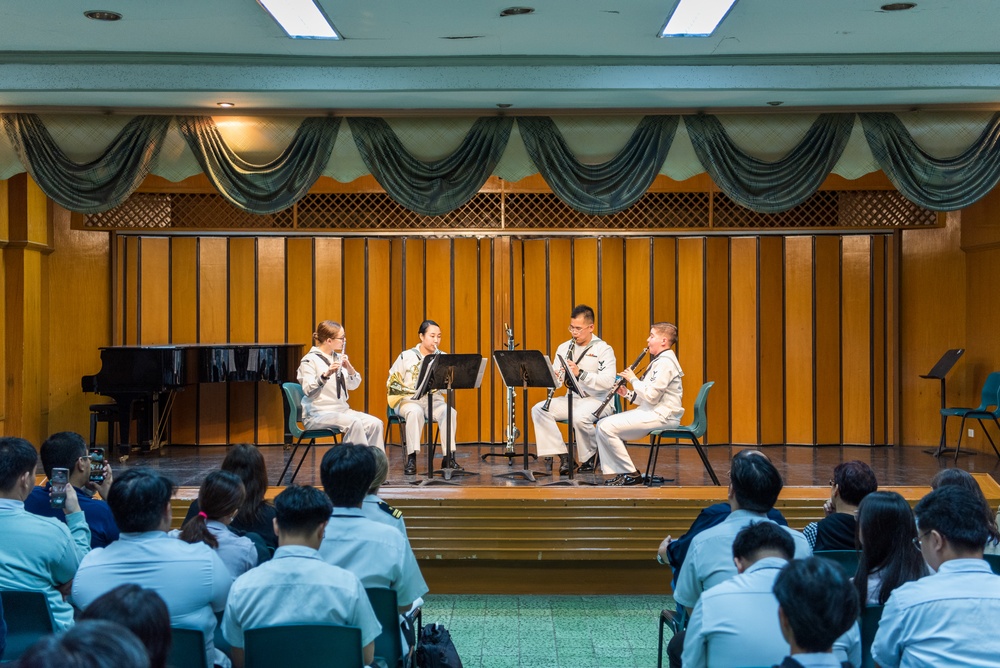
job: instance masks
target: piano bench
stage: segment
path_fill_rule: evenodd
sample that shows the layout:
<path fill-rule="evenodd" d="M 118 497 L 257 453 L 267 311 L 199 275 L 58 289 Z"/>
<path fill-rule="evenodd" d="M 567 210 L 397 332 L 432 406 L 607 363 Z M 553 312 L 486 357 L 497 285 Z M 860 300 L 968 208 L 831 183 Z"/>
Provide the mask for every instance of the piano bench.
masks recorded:
<path fill-rule="evenodd" d="M 89 443 L 90 447 L 95 447 L 96 443 L 98 423 L 102 422 L 107 423 L 108 437 L 106 456 L 111 456 L 116 452 L 117 440 L 117 425 L 119 418 L 119 406 L 115 403 L 103 403 L 89 406 L 90 414 L 90 439 Z"/>

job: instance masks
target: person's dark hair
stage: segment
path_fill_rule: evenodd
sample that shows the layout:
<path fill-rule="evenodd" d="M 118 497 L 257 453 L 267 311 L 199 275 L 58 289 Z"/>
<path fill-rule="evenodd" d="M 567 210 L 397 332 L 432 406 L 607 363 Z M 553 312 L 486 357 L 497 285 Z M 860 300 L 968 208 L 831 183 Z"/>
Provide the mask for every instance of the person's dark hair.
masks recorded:
<path fill-rule="evenodd" d="M 421 322 L 418 328 L 418 334 L 423 335 L 426 333 L 430 326 L 435 326 L 440 328 L 440 326 L 437 322 L 433 320 L 428 319 Z"/>
<path fill-rule="evenodd" d="M 146 650 L 134 633 L 122 625 L 102 620 L 89 620 L 78 623 L 62 634 L 44 636 L 24 653 L 16 664 L 20 668 L 50 668 L 55 665 L 65 668 L 146 668 L 151 665 Z"/>
<path fill-rule="evenodd" d="M 79 459 L 88 454 L 88 447 L 82 436 L 74 432 L 64 431 L 53 434 L 43 442 L 39 454 L 46 477 L 51 478 L 53 468 L 65 468 L 72 471 Z"/>
<path fill-rule="evenodd" d="M 929 572 L 920 552 L 911 548 L 913 539 L 917 537 L 917 530 L 910 504 L 898 492 L 878 491 L 867 495 L 860 503 L 856 525 L 857 541 L 861 549 L 858 564 L 853 583 L 860 601 L 864 603 L 869 599 L 868 582 L 870 574 L 878 572 L 881 583 L 877 602 L 884 605 L 893 590 L 905 583 L 919 579 Z"/>
<path fill-rule="evenodd" d="M 794 540 L 788 531 L 774 522 L 768 521 L 753 522 L 739 531 L 734 540 L 732 546 L 733 557 L 736 558 L 756 560 L 759 553 L 764 550 L 780 552 L 784 559 L 789 560 L 794 557 L 795 549 Z"/>
<path fill-rule="evenodd" d="M 1000 543 L 1000 531 L 997 526 L 995 516 L 976 479 L 968 472 L 962 469 L 948 468 L 940 471 L 934 476 L 931 482 L 932 489 L 937 489 L 942 486 L 953 485 L 964 487 L 974 494 L 981 502 L 983 518 L 987 525 L 990 535 L 990 542 L 995 544 Z"/>
<path fill-rule="evenodd" d="M 34 472 L 38 459 L 38 455 L 34 447 L 25 439 L 14 437 L 0 437 L 0 491 L 8 491 L 12 490 L 21 476 L 27 472 Z"/>
<path fill-rule="evenodd" d="M 859 460 L 840 463 L 836 466 L 833 473 L 833 482 L 838 486 L 840 498 L 850 506 L 857 506 L 865 496 L 877 490 L 878 486 L 876 477 L 874 472 L 868 464 Z"/>
<path fill-rule="evenodd" d="M 172 641 L 169 611 L 163 599 L 153 589 L 145 589 L 136 584 L 123 584 L 98 597 L 80 614 L 79 621 L 94 620 L 103 620 L 116 623 L 132 631 L 145 647 L 149 658 L 150 668 L 165 668 Z"/>
<path fill-rule="evenodd" d="M 355 507 L 361 504 L 375 476 L 375 460 L 367 445 L 339 445 L 331 448 L 326 452 L 321 462 L 321 481 L 324 489 L 335 507 Z"/>
<path fill-rule="evenodd" d="M 275 498 L 276 518 L 280 530 L 298 534 L 310 533 L 324 522 L 328 521 L 333 509 L 333 504 L 329 496 L 317 488 L 310 486 L 291 485 L 284 490 Z"/>
<path fill-rule="evenodd" d="M 730 479 L 735 499 L 741 509 L 761 513 L 765 513 L 772 509 L 781 491 L 783 484 L 780 474 L 767 457 L 755 450 L 743 450 L 736 454 L 731 461 Z"/>
<path fill-rule="evenodd" d="M 245 496 L 234 521 L 243 526 L 253 526 L 264 520 L 265 516 L 264 509 L 266 505 L 264 497 L 268 487 L 268 476 L 264 457 L 256 446 L 249 444 L 236 444 L 228 451 L 220 467 L 221 470 L 235 473 L 243 482 L 245 489 Z"/>
<path fill-rule="evenodd" d="M 980 499 L 971 491 L 963 486 L 953 485 L 943 485 L 922 498 L 914 509 L 918 531 L 922 534 L 934 530 L 943 536 L 950 543 L 959 549 L 982 551 L 990 537 L 989 526 L 983 517 Z"/>
<path fill-rule="evenodd" d="M 842 568 L 832 561 L 818 557 L 791 560 L 782 570 L 775 581 L 773 590 L 798 646 L 809 653 L 829 652 L 837 638 L 847 632 L 859 616 L 859 604 L 856 592 Z"/>
<path fill-rule="evenodd" d="M 581 304 L 574 307 L 571 312 L 571 318 L 583 317 L 585 322 L 592 325 L 595 321 L 595 314 L 592 308 L 583 304 Z"/>
<path fill-rule="evenodd" d="M 145 467 L 127 469 L 122 475 L 114 480 L 108 494 L 107 502 L 112 512 L 115 522 L 122 533 L 153 531 L 159 528 L 164 507 L 169 503 L 176 487 L 170 479 L 158 472 Z"/>
<path fill-rule="evenodd" d="M 217 520 L 235 514 L 242 503 L 245 496 L 244 484 L 237 474 L 228 471 L 218 470 L 208 474 L 199 489 L 198 500 L 199 513 L 189 519 L 182 528 L 178 538 L 189 543 L 203 542 L 214 549 L 218 547 L 218 539 L 208 530 L 207 520 Z"/>

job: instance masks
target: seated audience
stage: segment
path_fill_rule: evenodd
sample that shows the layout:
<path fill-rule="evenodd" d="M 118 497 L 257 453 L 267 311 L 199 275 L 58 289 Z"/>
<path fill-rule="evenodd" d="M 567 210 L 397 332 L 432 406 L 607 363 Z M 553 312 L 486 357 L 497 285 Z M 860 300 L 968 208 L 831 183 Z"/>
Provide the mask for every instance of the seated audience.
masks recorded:
<path fill-rule="evenodd" d="M 0 562 L 0 590 L 35 591 L 45 593 L 56 630 L 68 628 L 73 622 L 73 610 L 63 597 L 76 573 L 82 557 L 90 551 L 91 535 L 74 488 L 67 484 L 64 509 L 65 524 L 55 519 L 36 515 L 25 511 L 24 501 L 35 486 L 35 469 L 38 457 L 35 449 L 27 440 L 4 436 L 0 441 Z"/>
<path fill-rule="evenodd" d="M 208 663 L 229 667 L 229 659 L 214 647 L 215 613 L 223 610 L 233 578 L 215 551 L 203 543 L 189 544 L 168 536 L 172 517 L 171 502 L 174 486 L 168 478 L 150 468 L 131 468 L 115 480 L 109 492 L 108 502 L 121 533 L 120 539 L 106 547 L 93 550 L 84 558 L 73 582 L 72 599 L 77 608 L 85 609 L 101 595 L 122 584 L 133 583 L 153 590 L 162 597 L 168 607 L 172 627 L 203 630 Z"/>
<path fill-rule="evenodd" d="M 739 574 L 703 593 L 697 602 L 686 630 L 682 660 L 684 668 L 758 666 L 775 664 L 788 654 L 789 646 L 782 636 L 777 614 L 778 604 L 773 592 L 774 582 L 782 569 L 794 556 L 795 544 L 788 532 L 773 522 L 754 522 L 741 530 L 733 541 L 732 552 Z M 856 625 L 839 640 L 837 648 L 844 659 L 861 660 L 860 632 Z"/>
<path fill-rule="evenodd" d="M 856 517 L 858 506 L 863 498 L 877 490 L 876 476 L 868 464 L 858 460 L 840 463 L 835 467 L 831 484 L 831 497 L 824 505 L 824 510 L 827 516 L 822 520 L 808 524 L 804 529 L 803 533 L 814 551 L 831 550 L 856 550 Z"/>
<path fill-rule="evenodd" d="M 7 626 L 3 610 L 2 600 L 0 600 L 0 660 L 1 662 L 6 648 Z"/>
<path fill-rule="evenodd" d="M 984 550 L 984 554 L 1000 555 L 1000 530 L 998 530 L 997 521 L 987 500 L 975 478 L 969 473 L 962 469 L 951 468 L 939 471 L 933 478 L 931 482 L 932 490 L 944 485 L 958 485 L 964 487 L 974 494 L 980 501 L 984 518 L 988 528 L 990 536 Z"/>
<path fill-rule="evenodd" d="M 235 535 L 229 528 L 245 497 L 244 484 L 236 474 L 220 470 L 208 474 L 199 489 L 198 502 L 200 510 L 195 516 L 187 520 L 180 531 L 170 533 L 188 543 L 204 543 L 215 550 L 234 578 L 257 565 L 258 557 L 254 544 L 248 537 Z"/>
<path fill-rule="evenodd" d="M 235 532 L 259 536 L 272 552 L 279 545 L 273 527 L 275 512 L 273 505 L 263 499 L 268 488 L 268 476 L 264 459 L 258 448 L 250 444 L 237 444 L 230 448 L 220 467 L 221 470 L 235 473 L 243 481 L 246 493 L 244 501 L 229 528 Z M 190 507 L 185 518 L 185 522 L 197 515 L 200 509 L 195 501 Z"/>
<path fill-rule="evenodd" d="M 850 667 L 852 662 L 843 662 L 834 655 L 834 643 L 850 629 L 856 627 L 859 614 L 859 605 L 856 593 L 843 569 L 831 561 L 817 557 L 790 561 L 777 577 L 774 586 L 774 594 L 778 602 L 778 618 L 783 636 L 790 646 L 790 655 L 780 664 L 780 668 L 833 668 Z M 860 665 L 858 656 L 853 665 Z"/>
<path fill-rule="evenodd" d="M 224 637 L 231 644 L 233 665 L 238 668 L 243 665 L 244 631 L 268 626 L 306 624 L 330 624 L 359 627 L 362 632 L 363 655 L 367 665 L 374 659 L 374 641 L 382 631 L 360 579 L 346 569 L 323 562 L 318 551 L 333 509 L 330 499 L 321 491 L 312 487 L 289 486 L 275 498 L 276 513 L 275 530 L 279 538 L 279 547 L 272 560 L 238 578 L 231 589 L 222 625 Z"/>
<path fill-rule="evenodd" d="M 899 493 L 882 491 L 870 494 L 860 503 L 858 515 L 858 538 L 861 548 L 857 569 L 853 582 L 862 605 L 882 605 L 887 601 L 891 592 L 904 583 L 916 580 L 928 574 L 927 566 L 919 551 L 910 548 L 917 536 L 916 524 L 909 504 Z"/>
<path fill-rule="evenodd" d="M 118 624 L 128 629 L 142 642 L 148 655 L 150 668 L 165 668 L 171 645 L 171 633 L 169 612 L 164 601 L 157 593 L 134 584 L 125 584 L 117 587 L 99 597 L 85 609 L 78 619 L 79 621 L 94 620 L 104 620 Z"/>
<path fill-rule="evenodd" d="M 382 587 L 395 590 L 400 611 L 406 612 L 428 590 L 408 541 L 398 530 L 366 518 L 362 510 L 363 500 L 375 476 L 375 459 L 370 447 L 357 445 L 341 445 L 327 450 L 321 462 L 321 478 L 324 489 L 332 501 L 334 508 L 319 551 L 324 560 L 354 573 L 365 587 Z"/>
<path fill-rule="evenodd" d="M 402 512 L 382 500 L 378 495 L 378 491 L 387 478 L 389 466 L 387 457 L 383 449 L 375 447 L 373 451 L 376 467 L 375 477 L 363 501 L 362 510 L 365 516 L 372 520 L 395 527 L 406 537 L 406 529 Z"/>
<path fill-rule="evenodd" d="M 92 498 L 96 491 L 105 500 L 113 480 L 110 464 L 105 459 L 102 472 L 103 482 L 91 482 L 91 462 L 87 445 L 79 434 L 67 431 L 53 434 L 41 445 L 40 456 L 46 477 L 51 480 L 53 468 L 66 468 L 69 472 L 69 482 L 74 487 L 79 503 L 91 532 L 91 548 L 103 547 L 118 538 L 119 532 L 110 510 L 105 501 Z M 35 487 L 24 503 L 27 511 L 41 516 L 58 518 L 65 523 L 65 514 L 51 506 L 49 494 L 52 484 L 47 480 L 45 485 Z"/>
<path fill-rule="evenodd" d="M 20 668 L 51 668 L 55 667 L 76 668 L 148 668 L 150 664 L 144 647 L 134 633 L 119 624 L 101 620 L 82 621 L 63 633 L 45 636 L 29 648 L 16 664 Z"/>
<path fill-rule="evenodd" d="M 981 558 L 990 535 L 989 526 L 984 520 L 980 499 L 962 486 L 944 485 L 925 496 L 914 508 L 918 533 L 916 542 L 923 557 L 935 574 L 902 585 L 892 592 L 885 606 L 872 648 L 872 657 L 881 668 L 903 666 L 996 666 L 1000 652 L 1000 578 L 993 574 L 988 563 Z"/>

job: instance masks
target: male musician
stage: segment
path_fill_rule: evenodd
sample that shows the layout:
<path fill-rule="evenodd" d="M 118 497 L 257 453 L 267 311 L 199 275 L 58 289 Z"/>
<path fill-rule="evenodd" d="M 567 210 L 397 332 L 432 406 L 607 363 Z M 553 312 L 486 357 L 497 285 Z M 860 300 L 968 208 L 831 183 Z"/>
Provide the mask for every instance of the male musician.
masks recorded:
<path fill-rule="evenodd" d="M 569 329 L 571 339 L 559 345 L 556 354 L 565 359 L 584 395 L 574 397 L 573 416 L 578 456 L 582 464 L 577 471 L 586 472 L 594 471 L 594 458 L 597 448 L 593 413 L 602 405 L 614 382 L 616 366 L 615 354 L 611 346 L 594 334 L 594 310 L 587 305 L 578 305 L 572 310 Z M 544 402 L 536 404 L 531 411 L 535 429 L 538 457 L 560 456 L 559 474 L 569 475 L 571 464 L 564 441 L 557 425 L 557 420 L 566 420 L 568 416 L 568 400 L 565 395 L 552 399 L 546 411 Z M 553 365 L 560 380 L 564 372 L 561 365 L 554 357 Z M 609 401 L 602 414 L 609 415 L 614 411 Z"/>
<path fill-rule="evenodd" d="M 618 394 L 639 405 L 636 409 L 603 418 L 597 424 L 597 445 L 603 469 L 617 475 L 604 483 L 613 486 L 640 485 L 644 480 L 630 458 L 624 441 L 647 436 L 651 430 L 678 426 L 684 411 L 682 404 L 682 371 L 676 356 L 670 348 L 677 342 L 677 327 L 670 323 L 660 322 L 652 325 L 647 342 L 650 361 L 642 378 L 626 367 L 620 374 L 633 389 L 627 390 L 624 385 L 618 389 Z"/>

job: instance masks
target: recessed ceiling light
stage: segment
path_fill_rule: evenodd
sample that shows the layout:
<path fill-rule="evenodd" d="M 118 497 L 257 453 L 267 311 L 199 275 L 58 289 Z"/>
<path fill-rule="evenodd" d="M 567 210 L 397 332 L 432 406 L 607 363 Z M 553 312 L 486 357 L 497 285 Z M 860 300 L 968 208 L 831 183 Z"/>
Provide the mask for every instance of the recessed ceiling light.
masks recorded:
<path fill-rule="evenodd" d="M 770 106 L 781 106 L 783 103 L 783 101 L 768 101 L 766 104 Z"/>
<path fill-rule="evenodd" d="M 680 0 L 659 33 L 659 37 L 705 37 L 710 36 L 736 3 L 736 0 Z"/>
<path fill-rule="evenodd" d="M 524 15 L 534 13 L 535 9 L 531 7 L 516 6 L 514 7 L 510 7 L 505 9 L 500 12 L 501 17 Z"/>
<path fill-rule="evenodd" d="M 904 2 L 902 3 L 892 3 L 880 6 L 882 11 L 903 11 L 911 9 L 916 7 L 916 3 L 910 3 Z"/>
<path fill-rule="evenodd" d="M 258 0 L 258 2 L 282 28 L 291 39 L 325 39 L 338 40 L 342 38 L 332 23 L 314 0 Z"/>
<path fill-rule="evenodd" d="M 235 106 L 235 104 L 230 102 L 218 102 L 217 105 L 218 106 L 222 108 L 231 108 Z"/>
<path fill-rule="evenodd" d="M 116 12 L 104 10 L 89 10 L 84 12 L 84 16 L 89 19 L 100 21 L 112 22 L 122 20 L 122 14 Z"/>

